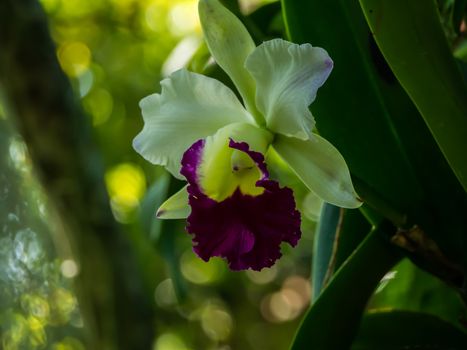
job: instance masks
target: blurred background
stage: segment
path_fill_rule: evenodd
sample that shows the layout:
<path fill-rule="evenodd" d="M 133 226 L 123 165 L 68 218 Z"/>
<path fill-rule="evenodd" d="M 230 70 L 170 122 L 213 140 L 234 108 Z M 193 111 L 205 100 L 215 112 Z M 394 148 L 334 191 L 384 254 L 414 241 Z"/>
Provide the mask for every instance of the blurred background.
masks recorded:
<path fill-rule="evenodd" d="M 313 236 L 321 204 L 286 168 L 277 163 L 275 177 L 280 177 L 282 184 L 293 188 L 302 216 L 302 239 L 295 249 L 283 245 L 283 257 L 271 268 L 256 272 L 232 272 L 221 259 L 215 258 L 205 263 L 192 252 L 190 236 L 185 232 L 183 220 L 161 222 L 155 218 L 156 208 L 183 185 L 161 169 L 146 162 L 131 147 L 132 140 L 143 126 L 138 103 L 141 98 L 160 90 L 160 80 L 182 67 L 214 76 L 229 85 L 230 81 L 211 60 L 203 40 L 197 13 L 197 0 L 42 0 L 60 67 L 69 79 L 88 123 L 98 156 L 89 153 L 90 173 L 102 171 L 113 221 L 118 229 L 109 229 L 92 248 L 82 242 L 86 234 L 59 217 L 61 209 L 42 186 L 31 155 L 6 104 L 0 104 L 0 349 L 11 350 L 28 349 L 77 350 L 89 349 L 218 350 L 258 349 L 278 350 L 287 348 L 310 301 L 311 294 L 310 275 Z M 460 303 L 455 294 L 437 280 L 404 261 L 383 279 L 369 306 L 373 308 L 396 307 L 415 310 L 428 310 L 445 319 L 458 321 Z M 240 17 L 258 43 L 273 37 L 286 37 L 279 2 L 266 0 L 228 1 L 224 3 Z M 104 341 L 105 346 L 96 347 L 94 332 L 116 339 Z M 105 217 L 103 213 L 89 210 L 87 216 Z"/>
<path fill-rule="evenodd" d="M 184 230 L 184 222 L 158 222 L 154 215 L 158 205 L 180 186 L 161 169 L 146 162 L 132 149 L 131 142 L 142 127 L 142 119 L 138 105 L 140 98 L 160 90 L 159 81 L 184 65 L 199 71 L 207 67 L 208 53 L 203 42 L 195 0 L 44 0 L 40 2 L 45 9 L 60 66 L 69 78 L 87 116 L 105 168 L 105 181 L 114 218 L 121 226 L 135 256 L 145 300 L 153 333 L 153 350 L 224 349 L 283 349 L 287 347 L 310 298 L 309 280 L 313 226 L 312 220 L 304 220 L 303 238 L 295 250 L 283 248 L 284 256 L 274 267 L 258 272 L 231 272 L 220 258 L 204 263 L 191 250 L 191 240 Z M 0 241 L 0 300 L 1 348 L 6 350 L 27 349 L 79 350 L 90 348 L 87 343 L 87 324 L 83 321 L 76 289 L 76 278 L 80 273 L 80 262 L 75 258 L 73 240 L 61 225 L 35 175 L 27 149 L 6 111 L 3 107 L 0 111 L 0 154 L 1 160 L 0 195 L 1 222 Z M 247 0 L 240 3 L 242 14 L 249 15 L 258 8 L 272 2 Z M 276 3 L 273 8 L 275 27 L 282 33 L 279 8 Z M 308 199 L 310 203 L 308 216 L 314 220 L 320 204 Z M 299 197 L 303 201 L 307 195 L 302 188 Z"/>

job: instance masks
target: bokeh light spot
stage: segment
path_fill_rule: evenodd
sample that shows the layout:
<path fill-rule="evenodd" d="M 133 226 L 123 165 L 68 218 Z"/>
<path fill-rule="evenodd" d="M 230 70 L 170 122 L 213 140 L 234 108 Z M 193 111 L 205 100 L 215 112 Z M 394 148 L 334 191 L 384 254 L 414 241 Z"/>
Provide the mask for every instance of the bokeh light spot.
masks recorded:
<path fill-rule="evenodd" d="M 50 314 L 50 308 L 48 303 L 46 299 L 39 295 L 35 294 L 23 294 L 21 298 L 21 305 L 24 311 L 30 315 L 36 318 L 42 322 L 46 323 L 48 318 Z"/>
<path fill-rule="evenodd" d="M 32 316 L 27 317 L 27 321 L 29 329 L 29 337 L 28 335 L 30 346 L 31 344 L 31 348 L 41 347 L 46 344 L 47 340 L 46 333 L 44 327 L 44 322 L 37 318 Z"/>
<path fill-rule="evenodd" d="M 182 338 L 178 335 L 174 333 L 164 333 L 158 337 L 155 343 L 154 350 L 189 350 Z"/>
<path fill-rule="evenodd" d="M 169 307 L 175 305 L 177 302 L 177 300 L 172 280 L 171 279 L 167 279 L 158 284 L 155 290 L 155 299 L 157 304 L 161 307 Z"/>
<path fill-rule="evenodd" d="M 109 118 L 113 110 L 113 104 L 114 104 L 112 95 L 106 89 L 98 88 L 91 91 L 83 100 L 83 104 L 85 109 L 92 117 L 92 121 L 94 126 L 100 125 L 106 122 Z"/>
<path fill-rule="evenodd" d="M 17 313 L 13 313 L 10 309 L 2 315 L 3 322 L 9 327 L 3 328 L 2 331 L 1 337 L 3 349 L 8 350 L 14 350 L 18 349 L 19 344 L 24 340 L 28 333 L 28 324 L 26 319 L 21 315 Z"/>
<path fill-rule="evenodd" d="M 88 47 L 84 43 L 77 41 L 73 42 L 67 42 L 61 45 L 58 49 L 58 57 L 60 64 L 62 68 L 69 76 L 73 77 L 77 77 L 87 70 L 90 64 L 91 60 L 91 53 Z"/>
<path fill-rule="evenodd" d="M 204 331 L 208 337 L 215 341 L 224 341 L 228 339 L 232 331 L 233 326 L 233 322 L 232 318 L 229 313 L 222 309 L 216 306 L 210 305 L 203 310 L 201 317 L 201 325 Z"/>
<path fill-rule="evenodd" d="M 73 278 L 77 275 L 79 271 L 78 266 L 75 261 L 71 259 L 66 259 L 68 260 L 65 260 L 61 263 L 60 268 L 62 275 L 67 278 Z"/>
<path fill-rule="evenodd" d="M 277 276 L 277 270 L 278 272 L 276 265 L 273 265 L 273 266 L 269 268 L 265 268 L 260 271 L 247 270 L 246 273 L 247 277 L 253 282 L 257 284 L 266 284 L 272 282 Z"/>
<path fill-rule="evenodd" d="M 117 220 L 125 223 L 129 216 L 139 204 L 139 202 L 144 194 L 146 189 L 146 180 L 143 170 L 137 165 L 130 163 L 122 163 L 112 168 L 106 173 L 105 178 L 107 186 L 110 196 L 112 209 Z"/>
<path fill-rule="evenodd" d="M 219 281 L 222 277 L 225 271 L 225 267 L 224 262 L 220 259 L 216 258 L 212 258 L 207 262 L 205 262 L 198 257 L 190 250 L 188 250 L 182 255 L 181 260 L 181 271 L 184 277 L 188 280 L 193 283 L 200 284 L 210 284 Z"/>
<path fill-rule="evenodd" d="M 301 276 L 295 275 L 297 276 L 291 276 L 286 279 L 283 284 L 283 289 L 290 289 L 294 291 L 300 295 L 301 299 L 301 307 L 305 307 L 310 301 L 311 295 L 311 285 L 309 280 Z"/>
<path fill-rule="evenodd" d="M 311 291 L 308 280 L 300 276 L 291 276 L 285 280 L 280 291 L 268 295 L 261 300 L 260 310 L 263 317 L 269 322 L 278 323 L 292 320 L 300 315 L 309 303 L 310 299 Z"/>
<path fill-rule="evenodd" d="M 80 341 L 74 338 L 70 337 L 66 337 L 61 341 L 53 344 L 52 346 L 52 350 L 85 350 L 85 348 L 84 347 Z"/>
<path fill-rule="evenodd" d="M 191 0 L 183 2 L 177 4 L 172 7 L 169 12 L 169 29 L 174 35 L 183 36 L 191 33 L 200 29 L 200 24 L 197 11 L 198 0 Z"/>
<path fill-rule="evenodd" d="M 70 291 L 60 287 L 56 287 L 52 292 L 49 299 L 49 304 L 51 309 L 50 324 L 55 325 L 62 325 L 67 323 L 70 319 L 71 314 L 75 309 L 77 305 L 77 302 L 75 297 Z"/>
<path fill-rule="evenodd" d="M 88 94 L 92 87 L 94 83 L 94 75 L 91 69 L 87 69 L 87 70 L 83 72 L 84 73 L 80 75 L 78 79 L 79 85 L 79 94 L 81 98 L 82 98 Z"/>

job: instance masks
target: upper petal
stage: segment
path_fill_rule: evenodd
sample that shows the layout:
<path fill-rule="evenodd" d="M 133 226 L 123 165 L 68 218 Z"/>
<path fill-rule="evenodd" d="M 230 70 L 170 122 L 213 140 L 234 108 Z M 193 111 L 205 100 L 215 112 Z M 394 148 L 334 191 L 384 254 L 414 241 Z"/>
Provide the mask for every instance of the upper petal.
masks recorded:
<path fill-rule="evenodd" d="M 319 135 L 314 134 L 313 140 L 302 141 L 298 139 L 281 136 L 276 137 L 273 147 L 282 158 L 286 161 L 308 188 L 325 201 L 338 206 L 346 208 L 358 208 L 362 203 L 355 191 L 353 187 L 349 171 L 344 159 L 337 149 L 330 143 Z"/>
<path fill-rule="evenodd" d="M 256 47 L 250 35 L 239 19 L 216 0 L 201 0 L 199 3 L 199 15 L 203 31 L 207 45 L 211 53 L 215 60 L 230 77 L 240 93 L 248 109 L 255 114 L 256 108 L 254 99 L 255 93 L 255 83 L 252 77 L 244 68 L 244 63 L 247 57 Z"/>
<path fill-rule="evenodd" d="M 144 121 L 144 128 L 133 141 L 133 148 L 145 158 L 152 163 L 164 166 L 177 178 L 181 178 L 179 172 L 182 155 L 195 141 L 213 134 L 219 129 L 229 124 L 236 122 L 254 123 L 253 119 L 245 109 L 232 91 L 220 82 L 214 79 L 182 69 L 175 72 L 161 82 L 162 90 L 161 94 L 153 94 L 142 99 L 140 103 Z"/>
<path fill-rule="evenodd" d="M 275 132 L 305 140 L 312 137 L 311 132 L 314 126 L 314 119 L 307 107 L 315 100 L 317 89 L 324 84 L 332 69 L 333 63 L 326 51 L 321 48 L 313 47 L 309 44 L 298 45 L 281 39 L 275 39 L 263 43 L 250 54 L 245 63 L 247 69 L 252 75 L 256 82 L 256 103 L 259 110 L 264 114 L 268 128 Z"/>

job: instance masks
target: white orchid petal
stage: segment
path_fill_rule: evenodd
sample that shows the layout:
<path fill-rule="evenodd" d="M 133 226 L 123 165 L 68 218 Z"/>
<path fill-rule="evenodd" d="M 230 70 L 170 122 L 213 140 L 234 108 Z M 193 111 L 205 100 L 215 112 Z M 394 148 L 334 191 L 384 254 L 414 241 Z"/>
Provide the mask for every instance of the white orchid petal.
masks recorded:
<path fill-rule="evenodd" d="M 179 173 L 182 155 L 195 141 L 213 134 L 219 129 L 232 123 L 239 122 L 254 123 L 254 121 L 231 90 L 217 80 L 183 70 L 179 70 L 161 82 L 162 90 L 161 94 L 153 94 L 141 100 L 140 105 L 143 114 L 144 124 L 143 130 L 137 135 L 133 142 L 134 149 L 150 162 L 164 166 L 177 178 L 183 178 Z"/>
<path fill-rule="evenodd" d="M 162 219 L 184 219 L 188 217 L 191 211 L 188 201 L 188 197 L 187 186 L 186 186 L 166 200 L 159 208 L 156 214 L 157 218 Z"/>
<path fill-rule="evenodd" d="M 325 201 L 338 206 L 346 208 L 358 208 L 362 203 L 355 191 L 353 186 L 348 168 L 344 159 L 337 149 L 330 143 L 320 136 L 315 134 L 312 140 L 303 141 L 296 138 L 291 138 L 277 135 L 273 147 L 282 158 L 286 161 L 308 188 Z"/>
<path fill-rule="evenodd" d="M 247 57 L 256 47 L 249 33 L 239 19 L 216 0 L 201 0 L 199 3 L 199 15 L 203 31 L 207 45 L 211 53 L 215 60 L 219 65 L 230 77 L 240 93 L 248 109 L 253 113 L 256 111 L 255 100 L 255 83 L 252 77 L 244 68 L 244 63 Z"/>
<path fill-rule="evenodd" d="M 307 107 L 315 100 L 318 88 L 322 86 L 332 70 L 333 63 L 326 51 L 321 48 L 313 47 L 309 44 L 300 45 L 291 43 L 281 39 L 275 39 L 263 43 L 252 52 L 245 62 L 246 67 L 256 81 L 256 104 L 259 110 L 265 116 L 267 127 L 277 133 L 306 140 L 312 137 L 311 131 L 314 126 L 314 119 Z"/>

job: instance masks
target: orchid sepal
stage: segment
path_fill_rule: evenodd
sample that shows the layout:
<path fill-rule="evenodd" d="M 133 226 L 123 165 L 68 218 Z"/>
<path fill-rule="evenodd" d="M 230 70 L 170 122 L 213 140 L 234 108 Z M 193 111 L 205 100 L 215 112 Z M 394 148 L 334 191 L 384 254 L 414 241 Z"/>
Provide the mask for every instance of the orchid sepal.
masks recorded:
<path fill-rule="evenodd" d="M 257 110 L 255 102 L 255 82 L 251 75 L 244 69 L 244 63 L 247 57 L 255 50 L 256 46 L 253 40 L 247 30 L 238 18 L 216 0 L 200 0 L 198 6 L 200 20 L 204 35 L 208 48 L 217 64 L 229 75 L 242 97 L 246 107 L 255 118 L 259 125 L 264 124 L 264 120 Z"/>
<path fill-rule="evenodd" d="M 315 133 L 313 140 L 309 140 L 305 141 L 293 138 L 277 135 L 273 145 L 274 150 L 278 153 L 310 190 L 326 202 L 345 208 L 357 208 L 362 205 L 362 201 L 358 196 L 353 186 L 349 170 L 344 159 L 338 150 L 329 142 Z"/>
<path fill-rule="evenodd" d="M 190 215 L 191 209 L 188 203 L 188 197 L 187 186 L 184 187 L 166 200 L 158 209 L 155 216 L 159 219 L 186 219 Z"/>

